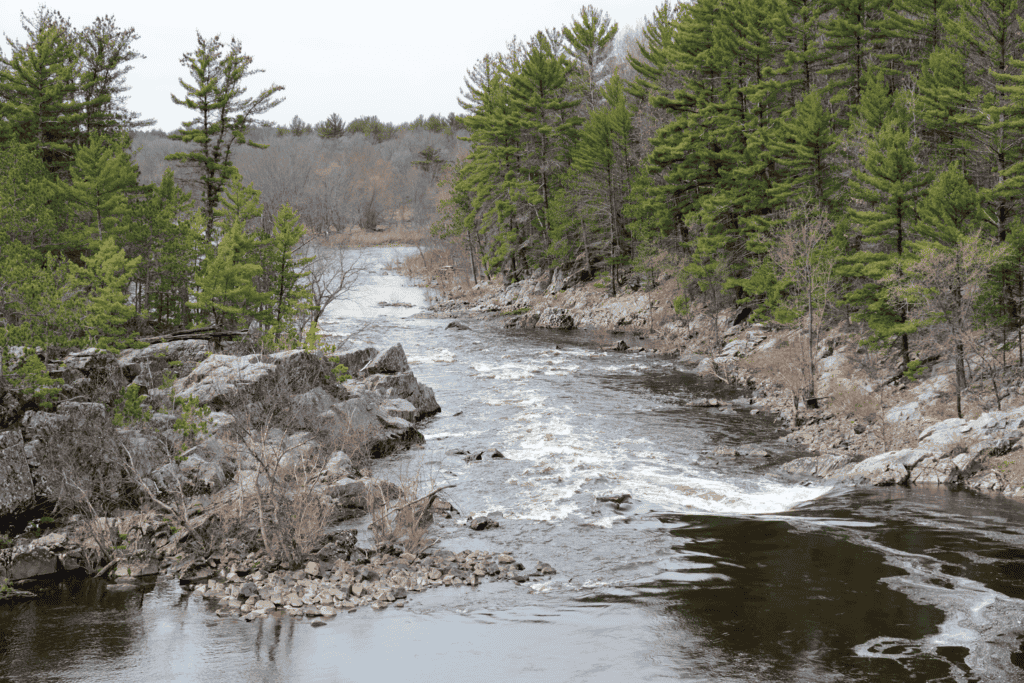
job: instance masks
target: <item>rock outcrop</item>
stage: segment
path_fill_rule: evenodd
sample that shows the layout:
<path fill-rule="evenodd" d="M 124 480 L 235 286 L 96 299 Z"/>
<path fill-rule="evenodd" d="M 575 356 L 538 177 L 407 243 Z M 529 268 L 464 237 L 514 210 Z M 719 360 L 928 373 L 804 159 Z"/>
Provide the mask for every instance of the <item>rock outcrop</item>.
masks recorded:
<path fill-rule="evenodd" d="M 836 484 L 885 486 L 890 485 L 920 485 L 927 484 L 958 485 L 979 490 L 998 491 L 1010 496 L 1024 496 L 1024 487 L 1006 484 L 995 460 L 1001 456 L 1021 448 L 1024 424 L 1024 407 L 1010 411 L 987 413 L 972 421 L 954 418 L 931 425 L 919 434 L 917 447 L 883 453 L 859 460 L 844 454 L 827 454 L 793 460 L 782 466 L 780 470 L 798 477 L 817 477 Z"/>

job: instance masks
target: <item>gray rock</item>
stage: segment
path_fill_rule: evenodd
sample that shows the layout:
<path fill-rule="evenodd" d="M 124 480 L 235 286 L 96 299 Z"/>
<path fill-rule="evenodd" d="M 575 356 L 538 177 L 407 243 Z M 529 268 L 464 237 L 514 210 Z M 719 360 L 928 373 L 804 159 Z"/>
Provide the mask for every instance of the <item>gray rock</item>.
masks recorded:
<path fill-rule="evenodd" d="M 396 344 L 382 351 L 372 360 L 363 367 L 360 372 L 365 375 L 384 374 L 391 375 L 401 373 L 409 372 L 410 368 L 404 350 L 400 344 Z"/>
<path fill-rule="evenodd" d="M 195 455 L 191 455 L 183 462 L 179 464 L 179 471 L 182 476 L 182 489 L 186 496 L 211 494 L 217 492 L 226 485 L 227 479 L 223 470 L 219 463 L 206 461 Z"/>
<path fill-rule="evenodd" d="M 325 466 L 325 472 L 334 477 L 341 477 L 352 472 L 353 464 L 350 457 L 343 451 L 338 450 L 334 452 L 328 460 Z"/>
<path fill-rule="evenodd" d="M 453 321 L 448 324 L 445 329 L 453 329 L 459 331 L 464 331 L 469 330 L 469 326 L 465 324 L 458 321 Z"/>
<path fill-rule="evenodd" d="M 911 471 L 909 481 L 914 484 L 952 484 L 960 480 L 961 476 L 960 470 L 952 459 L 931 456 L 918 463 Z"/>
<path fill-rule="evenodd" d="M 23 438 L 20 430 L 0 431 L 0 518 L 16 515 L 28 509 L 34 502 L 35 492 L 28 461 L 26 457 Z"/>
<path fill-rule="evenodd" d="M 65 383 L 74 375 L 79 375 L 65 386 L 64 394 L 76 400 L 106 404 L 114 400 L 127 385 L 127 381 L 117 359 L 112 353 L 94 348 L 73 353 L 64 358 L 62 362 L 63 368 L 72 372 L 64 373 Z"/>
<path fill-rule="evenodd" d="M 27 548 L 23 546 L 0 550 L 0 578 L 5 578 L 12 581 L 35 579 L 52 575 L 60 572 L 63 568 L 58 555 L 47 547 Z"/>
<path fill-rule="evenodd" d="M 354 377 L 359 377 L 363 376 L 361 369 L 378 355 L 378 350 L 373 347 L 362 347 L 346 351 L 332 354 L 328 357 L 330 361 L 342 364 L 347 368 L 349 373 Z"/>
<path fill-rule="evenodd" d="M 571 314 L 564 309 L 558 308 L 546 308 L 541 312 L 536 324 L 537 328 L 564 329 L 574 329 L 576 324 Z"/>
<path fill-rule="evenodd" d="M 405 372 L 392 375 L 376 375 L 366 380 L 366 387 L 386 397 L 404 399 L 414 405 L 416 409 L 416 418 L 419 419 L 440 412 L 441 409 L 436 400 L 433 390 L 417 381 L 412 372 Z"/>
<path fill-rule="evenodd" d="M 853 456 L 828 454 L 824 455 L 795 459 L 781 466 L 781 470 L 797 476 L 813 476 L 827 479 L 834 476 L 845 467 L 855 462 Z"/>
<path fill-rule="evenodd" d="M 186 377 L 174 383 L 174 394 L 182 400 L 196 399 L 201 403 L 219 409 L 227 409 L 244 404 L 257 402 L 266 393 L 276 386 L 278 378 L 278 369 L 276 364 L 261 361 L 257 355 L 239 357 L 216 354 L 207 358 Z"/>
<path fill-rule="evenodd" d="M 416 420 L 417 409 L 412 403 L 402 398 L 391 398 L 384 401 L 381 405 L 385 412 L 392 417 L 398 417 L 410 422 Z"/>
<path fill-rule="evenodd" d="M 704 357 L 697 365 L 695 372 L 700 375 L 717 374 L 717 368 L 713 359 L 709 357 Z"/>
<path fill-rule="evenodd" d="M 496 521 L 487 516 L 476 516 L 467 521 L 467 526 L 474 531 L 481 531 L 499 527 L 501 525 Z"/>

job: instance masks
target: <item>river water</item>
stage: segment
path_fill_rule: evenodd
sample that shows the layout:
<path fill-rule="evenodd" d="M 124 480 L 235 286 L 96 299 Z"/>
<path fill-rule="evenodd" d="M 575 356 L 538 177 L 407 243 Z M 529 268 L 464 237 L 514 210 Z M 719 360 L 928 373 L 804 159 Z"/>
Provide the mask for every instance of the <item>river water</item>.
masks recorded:
<path fill-rule="evenodd" d="M 378 473 L 433 485 L 454 484 L 450 499 L 463 514 L 500 514 L 500 528 L 473 533 L 457 520 L 440 520 L 435 530 L 439 548 L 510 551 L 531 570 L 538 560 L 552 564 L 559 574 L 532 583 L 443 588 L 413 595 L 404 608 L 343 614 L 317 630 L 304 620 L 278 616 L 250 623 L 216 618 L 211 608 L 164 578 L 136 594 L 109 594 L 95 581 L 68 581 L 49 587 L 41 600 L 0 609 L 0 681 L 390 681 L 394 680 L 627 681 L 1024 681 L 1024 505 L 1002 499 L 940 489 L 834 491 L 777 480 L 767 466 L 793 454 L 770 419 L 743 408 L 726 412 L 685 406 L 693 397 L 741 398 L 665 359 L 606 352 L 586 333 L 504 330 L 497 321 L 469 321 L 470 331 L 445 330 L 448 320 L 419 318 L 428 292 L 385 270 L 400 249 L 364 250 L 368 273 L 347 300 L 332 305 L 324 329 L 346 343 L 402 344 L 419 379 L 433 388 L 444 412 L 421 426 L 427 446 L 376 463 Z M 773 456 L 708 460 L 705 455 L 722 446 L 763 449 Z M 498 448 L 507 459 L 467 463 L 449 450 Z M 619 506 L 598 499 L 626 493 L 632 502 Z"/>

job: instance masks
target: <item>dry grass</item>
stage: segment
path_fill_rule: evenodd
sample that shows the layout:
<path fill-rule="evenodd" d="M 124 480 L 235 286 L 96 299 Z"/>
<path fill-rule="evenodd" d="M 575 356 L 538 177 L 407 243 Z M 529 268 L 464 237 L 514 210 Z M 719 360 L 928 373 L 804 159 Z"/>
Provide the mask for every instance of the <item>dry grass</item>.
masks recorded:
<path fill-rule="evenodd" d="M 425 226 L 408 224 L 372 231 L 368 231 L 356 226 L 350 226 L 330 235 L 328 239 L 332 244 L 347 248 L 360 248 L 380 246 L 419 245 L 429 239 L 429 228 Z"/>

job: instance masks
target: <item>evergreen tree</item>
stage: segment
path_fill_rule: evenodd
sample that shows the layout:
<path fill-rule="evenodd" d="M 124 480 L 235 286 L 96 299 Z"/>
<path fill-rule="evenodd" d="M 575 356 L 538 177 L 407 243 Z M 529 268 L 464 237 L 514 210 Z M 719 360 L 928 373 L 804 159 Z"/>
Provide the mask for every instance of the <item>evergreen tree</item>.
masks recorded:
<path fill-rule="evenodd" d="M 180 59 L 193 83 L 180 78 L 179 83 L 186 93 L 182 99 L 172 94 L 172 101 L 197 113 L 196 117 L 182 124 L 181 129 L 168 137 L 199 148 L 192 151 L 169 154 L 165 159 L 193 166 L 199 171 L 201 189 L 200 208 L 206 222 L 206 239 L 211 242 L 214 237 L 215 211 L 224 188 L 237 172 L 231 160 L 232 149 L 235 144 L 266 148 L 248 137 L 250 129 L 261 122 L 259 117 L 282 102 L 283 98 L 275 99 L 275 95 L 285 88 L 273 84 L 254 97 L 245 97 L 247 89 L 243 81 L 263 71 L 252 67 L 253 58 L 243 53 L 241 43 L 235 39 L 225 46 L 218 35 L 208 39 L 197 33 L 197 48 Z"/>
<path fill-rule="evenodd" d="M 85 280 L 91 288 L 91 292 L 83 321 L 85 335 L 90 345 L 102 348 L 117 349 L 131 346 L 130 336 L 123 329 L 135 312 L 126 302 L 126 288 L 141 260 L 141 256 L 129 260 L 123 249 L 116 246 L 113 236 L 107 236 L 94 255 L 85 257 Z"/>
<path fill-rule="evenodd" d="M 94 240 L 103 241 L 105 230 L 108 234 L 115 228 L 117 217 L 125 211 L 127 191 L 138 186 L 138 169 L 125 149 L 130 143 L 126 136 L 113 138 L 101 138 L 97 136 L 90 139 L 87 145 L 74 147 L 74 160 L 70 168 L 71 178 L 70 186 L 60 182 L 58 186 L 69 205 L 77 207 L 85 219 L 83 229 L 76 238 L 64 239 L 78 249 L 84 248 Z"/>
<path fill-rule="evenodd" d="M 67 169 L 71 162 L 73 145 L 80 140 L 80 132 L 86 117 L 85 108 L 102 105 L 102 97 L 85 100 L 81 85 L 79 50 L 73 29 L 60 14 L 41 9 L 33 22 L 22 14 L 22 25 L 28 35 L 28 41 L 23 44 L 7 38 L 11 54 L 6 57 L 0 56 L 0 118 L 7 122 L 1 131 L 7 136 L 4 141 L 32 145 L 51 172 L 67 179 Z"/>
<path fill-rule="evenodd" d="M 251 250 L 251 240 L 245 237 L 241 223 L 236 220 L 225 232 L 216 249 L 216 255 L 206 260 L 202 272 L 196 280 L 196 288 L 192 293 L 196 300 L 187 305 L 201 311 L 218 328 L 233 327 L 252 317 L 251 311 L 258 310 L 270 303 L 270 295 L 258 291 L 253 280 L 264 271 L 258 264 L 245 261 L 244 255 Z"/>
<path fill-rule="evenodd" d="M 303 257 L 298 254 L 298 249 L 305 234 L 305 228 L 300 222 L 298 214 L 288 205 L 284 204 L 275 217 L 272 237 L 268 242 L 266 256 L 269 267 L 264 270 L 270 281 L 269 293 L 273 296 L 270 311 L 270 328 L 277 341 L 290 327 L 292 320 L 304 313 L 310 307 L 310 292 L 302 286 L 302 279 L 310 274 L 301 269 L 314 261 L 314 257 Z"/>
<path fill-rule="evenodd" d="M 881 129 L 869 140 L 861 161 L 864 170 L 855 170 L 849 190 L 862 208 L 851 208 L 852 231 L 857 248 L 844 263 L 843 273 L 855 281 L 855 288 L 847 297 L 848 303 L 860 309 L 859 315 L 880 338 L 899 337 L 904 365 L 910 362 L 909 335 L 917 326 L 908 320 L 908 309 L 893 310 L 883 282 L 901 282 L 905 254 L 916 224 L 918 200 L 932 179 L 920 161 L 922 143 L 909 129 L 903 118 L 904 110 L 898 105 L 883 122 Z"/>
<path fill-rule="evenodd" d="M 578 18 L 574 18 L 571 25 L 562 28 L 562 33 L 568 43 L 568 51 L 573 61 L 574 69 L 572 80 L 578 82 L 575 88 L 581 100 L 587 103 L 587 110 L 597 106 L 600 96 L 599 89 L 611 74 L 608 63 L 618 31 L 618 23 L 612 23 L 607 13 L 590 5 L 581 7 Z"/>

